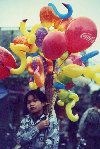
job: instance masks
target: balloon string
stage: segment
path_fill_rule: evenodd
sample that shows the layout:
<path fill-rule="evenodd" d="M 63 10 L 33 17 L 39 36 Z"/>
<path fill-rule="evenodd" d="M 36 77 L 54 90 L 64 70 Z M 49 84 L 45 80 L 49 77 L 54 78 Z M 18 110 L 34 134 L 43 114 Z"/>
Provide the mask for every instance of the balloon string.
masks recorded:
<path fill-rule="evenodd" d="M 66 60 L 66 59 L 69 57 L 65 58 L 61 64 L 60 63 L 59 67 L 56 68 L 59 69 Z M 55 71 L 53 71 L 53 74 L 56 74 L 58 77 L 58 73 Z"/>
<path fill-rule="evenodd" d="M 67 58 L 66 57 L 60 65 L 59 65 L 58 69 L 61 67 L 68 57 Z"/>

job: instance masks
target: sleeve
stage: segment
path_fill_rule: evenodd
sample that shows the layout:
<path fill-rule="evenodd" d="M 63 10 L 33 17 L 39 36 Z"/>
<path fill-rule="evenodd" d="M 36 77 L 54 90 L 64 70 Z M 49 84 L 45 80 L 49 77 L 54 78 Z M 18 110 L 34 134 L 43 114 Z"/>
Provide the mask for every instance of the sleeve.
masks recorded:
<path fill-rule="evenodd" d="M 39 132 L 39 131 L 35 125 L 29 125 L 24 118 L 21 122 L 21 123 L 20 127 L 16 136 L 16 140 L 17 144 L 23 145 L 28 143 L 33 139 L 36 137 Z"/>
<path fill-rule="evenodd" d="M 94 125 L 98 123 L 99 115 L 97 112 L 98 111 L 92 110 L 91 113 L 88 114 L 87 118 L 87 122 L 90 124 Z"/>
<path fill-rule="evenodd" d="M 87 117 L 89 111 L 87 110 L 87 111 L 83 113 L 85 114 L 83 114 L 81 119 L 80 120 L 79 126 L 78 130 L 77 135 L 82 136 L 80 137 L 84 136 L 85 128 L 86 124 L 85 121 Z"/>
<path fill-rule="evenodd" d="M 58 123 L 56 117 L 57 116 L 51 116 L 50 121 L 50 123 L 47 134 L 46 145 L 44 148 L 45 149 L 58 149 L 59 139 L 59 130 Z"/>

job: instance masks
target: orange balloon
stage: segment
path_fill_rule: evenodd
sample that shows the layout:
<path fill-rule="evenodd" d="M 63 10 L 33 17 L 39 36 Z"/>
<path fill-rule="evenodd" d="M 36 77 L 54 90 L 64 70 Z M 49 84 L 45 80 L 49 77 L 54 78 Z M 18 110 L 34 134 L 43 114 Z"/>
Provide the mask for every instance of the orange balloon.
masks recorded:
<path fill-rule="evenodd" d="M 47 27 L 49 27 L 53 25 L 54 21 L 54 20 L 56 17 L 55 13 L 54 12 L 51 7 L 47 7 L 49 6 L 41 8 L 40 13 L 40 20 L 43 25 Z"/>
<path fill-rule="evenodd" d="M 54 28 L 62 31 L 66 30 L 68 26 L 72 20 L 74 18 L 71 17 L 67 19 L 61 19 L 59 18 L 55 20 L 54 24 Z"/>
<path fill-rule="evenodd" d="M 27 40 L 27 37 L 23 36 L 18 36 L 14 38 L 13 43 L 16 44 L 23 44 L 29 47 L 30 49 L 32 46 L 32 44 L 29 44 Z"/>

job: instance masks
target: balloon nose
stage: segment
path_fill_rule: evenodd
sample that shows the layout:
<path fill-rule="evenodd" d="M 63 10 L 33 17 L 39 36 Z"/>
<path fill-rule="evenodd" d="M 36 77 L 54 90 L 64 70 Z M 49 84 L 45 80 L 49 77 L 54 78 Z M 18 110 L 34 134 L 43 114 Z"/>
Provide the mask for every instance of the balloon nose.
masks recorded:
<path fill-rule="evenodd" d="M 66 7 L 68 4 L 63 3 L 61 3 Z"/>
<path fill-rule="evenodd" d="M 23 19 L 25 20 L 21 20 L 24 22 L 25 22 L 29 19 Z"/>

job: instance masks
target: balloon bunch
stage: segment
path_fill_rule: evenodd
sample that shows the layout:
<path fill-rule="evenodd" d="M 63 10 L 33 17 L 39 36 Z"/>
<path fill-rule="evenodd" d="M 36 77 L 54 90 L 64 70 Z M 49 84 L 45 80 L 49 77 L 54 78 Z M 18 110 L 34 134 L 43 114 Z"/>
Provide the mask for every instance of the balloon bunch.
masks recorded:
<path fill-rule="evenodd" d="M 91 58 L 99 53 L 98 51 L 94 51 L 89 53 L 82 56 L 81 52 L 88 49 L 95 41 L 97 36 L 97 29 L 95 23 L 90 19 L 86 17 L 79 17 L 74 19 L 72 16 L 73 10 L 70 4 L 61 3 L 66 7 L 68 11 L 66 14 L 60 14 L 55 5 L 49 2 L 48 6 L 41 8 L 40 13 L 40 23 L 33 26 L 31 30 L 32 31 L 28 31 L 26 25 L 27 19 L 22 20 L 20 23 L 20 30 L 23 35 L 15 37 L 12 43 L 10 43 L 10 48 L 19 58 L 21 62 L 19 67 L 17 66 L 16 61 L 11 53 L 6 49 L 0 46 L 0 79 L 4 79 L 10 75 L 16 74 L 19 75 L 26 70 L 30 74 L 29 87 L 32 89 L 41 88 L 45 83 L 46 75 L 54 73 L 54 87 L 57 91 L 57 94 L 59 98 L 58 105 L 62 106 L 66 105 L 65 111 L 70 120 L 74 122 L 78 120 L 78 115 L 73 115 L 72 110 L 76 103 L 79 99 L 78 95 L 74 93 L 70 90 L 75 84 L 81 87 L 89 83 L 93 80 L 100 85 L 100 63 L 95 66 L 85 66 L 85 62 L 86 63 L 90 57 Z M 28 53 L 31 56 L 27 56 Z"/>

